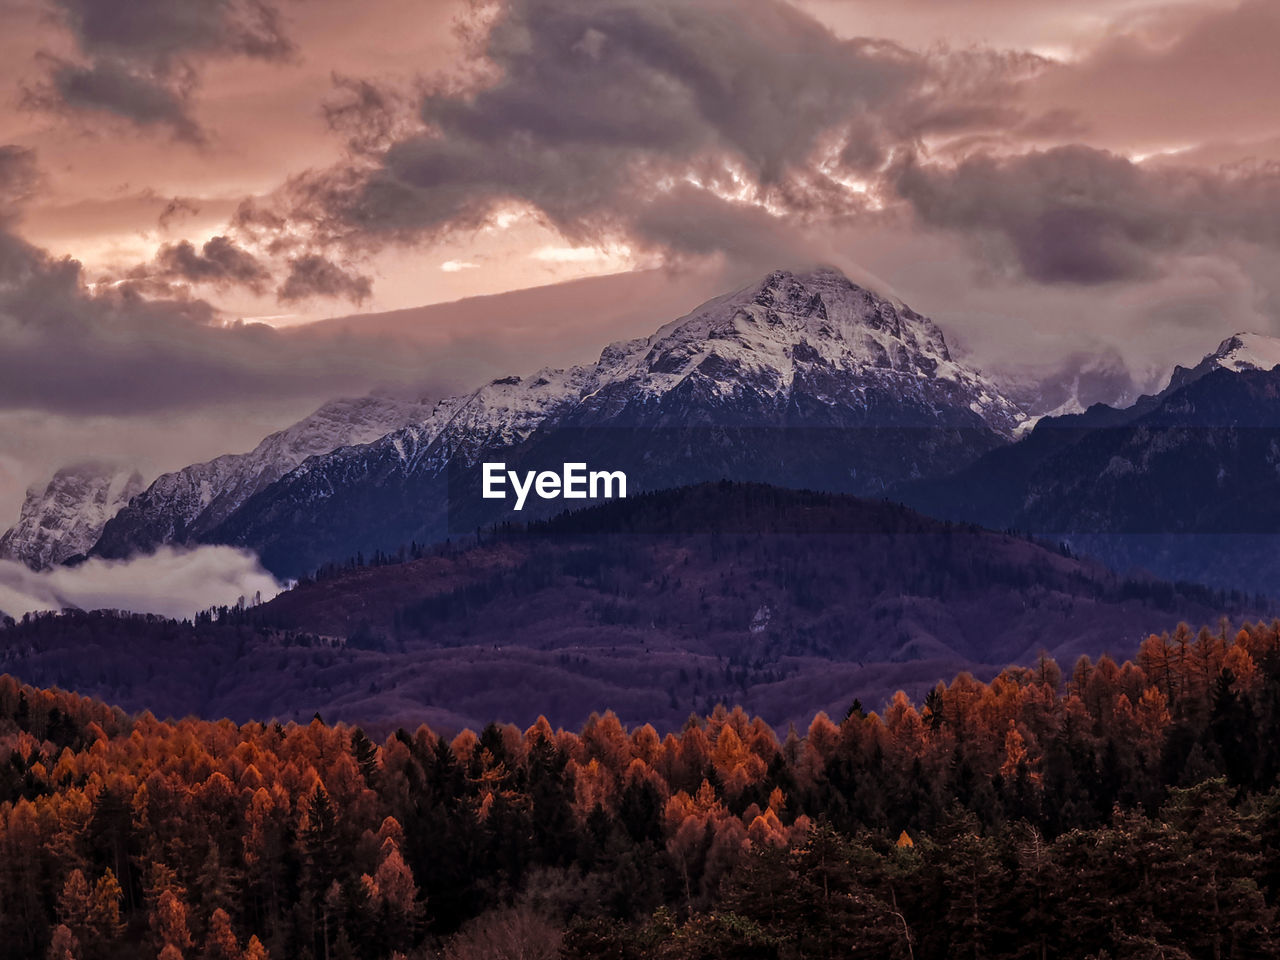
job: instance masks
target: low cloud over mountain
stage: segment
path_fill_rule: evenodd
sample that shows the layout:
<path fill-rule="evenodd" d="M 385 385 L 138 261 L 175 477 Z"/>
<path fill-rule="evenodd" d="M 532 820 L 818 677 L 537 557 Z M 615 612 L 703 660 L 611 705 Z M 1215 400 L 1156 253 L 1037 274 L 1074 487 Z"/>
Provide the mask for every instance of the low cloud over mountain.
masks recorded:
<path fill-rule="evenodd" d="M 17 561 L 0 560 L 0 611 L 16 618 L 27 612 L 78 608 L 87 610 L 119 609 L 185 619 L 210 606 L 235 605 L 241 600 L 270 599 L 283 586 L 265 571 L 251 553 L 227 547 L 203 547 L 187 550 L 164 547 L 152 554 L 121 561 L 91 559 L 75 567 L 54 567 L 37 573 Z"/>

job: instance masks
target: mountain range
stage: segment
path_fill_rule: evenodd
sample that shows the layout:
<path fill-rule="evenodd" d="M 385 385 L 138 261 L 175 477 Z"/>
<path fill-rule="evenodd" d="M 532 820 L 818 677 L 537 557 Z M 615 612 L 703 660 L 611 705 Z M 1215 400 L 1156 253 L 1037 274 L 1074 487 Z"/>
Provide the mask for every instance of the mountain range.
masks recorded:
<path fill-rule="evenodd" d="M 292 426 L 269 436 L 247 454 L 227 455 L 163 475 L 108 520 L 91 551 L 98 556 L 119 557 L 152 550 L 164 543 L 187 543 L 201 540 L 254 495 L 309 458 L 346 445 L 368 443 L 391 431 L 429 415 L 431 405 L 423 401 L 372 396 L 332 401 Z"/>
<path fill-rule="evenodd" d="M 424 400 L 371 396 L 330 401 L 294 425 L 272 434 L 247 453 L 226 455 L 163 475 L 145 487 L 138 471 L 112 464 L 91 463 L 61 468 L 46 487 L 34 486 L 28 492 L 18 523 L 0 538 L 0 558 L 15 559 L 37 569 L 82 558 L 97 546 L 98 553 L 117 557 L 151 551 L 163 543 L 184 544 L 199 539 L 251 496 L 308 458 L 348 444 L 366 443 L 428 415 L 433 406 Z"/>
<path fill-rule="evenodd" d="M 866 290 L 831 269 L 798 274 L 780 270 L 747 287 L 709 302 L 645 338 L 611 344 L 594 364 L 495 380 L 468 395 L 447 399 L 369 443 L 351 439 L 305 460 L 270 457 L 268 468 L 233 457 L 235 483 L 227 483 L 216 460 L 161 479 L 106 524 L 93 554 L 119 558 L 162 542 L 228 543 L 252 548 L 277 574 L 296 576 L 334 558 L 444 538 L 501 516 L 492 503 L 481 502 L 478 464 L 487 459 L 547 468 L 572 459 L 627 472 L 633 489 L 654 489 L 726 476 L 864 494 L 879 493 L 900 480 L 939 474 L 1009 441 L 1026 416 L 989 379 L 953 358 L 938 326 L 908 308 Z"/>
<path fill-rule="evenodd" d="M 334 401 L 245 454 L 223 456 L 162 476 L 141 492 L 134 474 L 100 466 L 62 470 L 46 488 L 32 488 L 18 524 L 0 539 L 0 553 L 40 568 L 87 554 L 119 559 L 167 544 L 226 543 L 252 548 L 276 574 L 294 578 L 333 560 L 445 539 L 510 516 L 509 506 L 480 498 L 479 463 L 498 459 L 517 469 L 547 469 L 571 459 L 627 472 L 632 490 L 659 489 L 724 477 L 900 499 L 931 515 L 1035 532 L 1126 569 L 1138 565 L 1161 575 L 1271 592 L 1269 488 L 1275 473 L 1268 373 L 1280 359 L 1280 340 L 1254 334 L 1235 334 L 1196 364 L 1176 367 L 1166 388 L 1125 406 L 1081 403 L 1125 381 L 1114 358 L 1076 358 L 1072 377 L 1036 388 L 1025 382 L 1004 387 L 953 357 L 940 328 L 903 304 L 864 289 L 832 269 L 781 271 L 706 303 L 647 337 L 608 345 L 593 364 L 496 379 L 468 394 L 435 402 L 374 397 Z M 1049 404 L 1066 413 L 1035 417 L 1027 412 Z M 533 502 L 525 518 L 559 508 Z"/>
<path fill-rule="evenodd" d="M 951 475 L 904 484 L 892 494 L 928 514 L 1003 529 L 1012 528 L 1067 542 L 1121 570 L 1139 566 L 1161 576 L 1274 594 L 1280 582 L 1280 508 L 1280 340 L 1240 333 L 1229 338 L 1193 368 L 1177 367 L 1166 389 L 1122 409 L 1098 404 L 1079 414 L 1042 418 L 1022 441 L 990 452 Z"/>

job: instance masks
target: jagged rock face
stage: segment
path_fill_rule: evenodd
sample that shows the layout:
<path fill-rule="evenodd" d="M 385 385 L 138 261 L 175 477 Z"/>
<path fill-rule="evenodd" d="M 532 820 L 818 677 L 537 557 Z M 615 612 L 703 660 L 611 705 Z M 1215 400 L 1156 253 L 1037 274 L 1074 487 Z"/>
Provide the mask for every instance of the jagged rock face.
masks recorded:
<path fill-rule="evenodd" d="M 143 488 L 143 479 L 137 471 L 105 463 L 88 463 L 64 467 L 44 487 L 34 486 L 27 493 L 18 522 L 0 537 L 0 557 L 19 561 L 35 569 L 42 569 L 87 553 L 97 540 L 108 520 Z"/>
<path fill-rule="evenodd" d="M 346 445 L 366 443 L 427 415 L 433 406 L 424 402 L 378 397 L 332 400 L 301 421 L 264 439 L 250 453 L 227 455 L 162 475 L 104 524 L 93 552 L 106 557 L 120 557 L 151 550 L 163 543 L 185 543 L 199 540 L 251 497 L 308 458 Z"/>
<path fill-rule="evenodd" d="M 293 575 L 326 560 L 442 536 L 494 518 L 492 504 L 479 504 L 478 462 L 488 458 L 547 469 L 570 459 L 626 471 L 635 490 L 727 477 L 874 495 L 898 479 L 943 473 L 1010 439 L 1024 416 L 988 379 L 952 358 L 941 332 L 930 320 L 855 285 L 835 270 L 799 274 L 779 271 L 740 291 L 714 299 L 649 336 L 608 346 L 595 364 L 494 381 L 464 397 L 442 402 L 426 418 L 364 446 L 342 449 L 310 459 L 252 497 L 206 535 L 207 539 L 253 547 L 275 571 Z"/>

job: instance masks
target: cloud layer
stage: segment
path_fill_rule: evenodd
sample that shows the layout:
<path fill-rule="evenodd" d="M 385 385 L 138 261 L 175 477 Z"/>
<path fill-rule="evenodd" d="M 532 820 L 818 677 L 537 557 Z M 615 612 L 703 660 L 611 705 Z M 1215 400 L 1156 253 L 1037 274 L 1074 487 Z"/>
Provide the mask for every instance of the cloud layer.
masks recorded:
<path fill-rule="evenodd" d="M 396 115 L 411 98 L 344 81 L 328 116 L 350 139 L 351 161 L 294 178 L 273 208 L 247 208 L 240 225 L 266 233 L 303 224 L 316 244 L 354 250 L 390 243 L 418 243 L 486 225 L 504 208 L 531 209 L 573 243 L 627 243 L 669 256 L 724 247 L 733 234 L 785 232 L 799 222 L 865 213 L 868 198 L 849 181 L 874 175 L 896 147 L 936 134 L 950 135 L 1026 120 L 1011 100 L 1016 81 L 1040 65 L 1035 56 L 973 52 L 925 57 L 885 41 L 838 38 L 818 22 L 779 0 L 610 0 L 584 6 L 571 0 L 511 0 L 470 26 L 475 37 L 471 75 L 441 77 L 426 87 L 409 119 Z"/>
<path fill-rule="evenodd" d="M 44 53 L 45 79 L 27 90 L 27 105 L 56 112 L 96 112 L 121 118 L 140 128 L 164 128 L 181 141 L 202 142 L 206 135 L 192 113 L 192 95 L 199 82 L 199 63 L 209 58 L 245 57 L 273 61 L 286 60 L 296 51 L 286 33 L 279 8 L 267 0 L 52 0 L 51 7 L 74 41 L 75 55 L 67 58 Z"/>
<path fill-rule="evenodd" d="M 92 413 L 141 413 L 261 398 L 330 396 L 354 390 L 360 393 L 377 384 L 424 381 L 423 355 L 388 341 L 353 338 L 342 342 L 305 331 L 280 331 L 261 324 L 226 324 L 208 302 L 188 297 L 148 297 L 130 282 L 104 287 L 90 286 L 76 260 L 53 258 L 0 228 L 0 408 Z M 179 246 L 166 253 L 175 271 L 202 272 L 207 280 L 228 278 L 236 271 L 258 277 L 253 267 L 207 244 L 201 252 Z M 319 284 L 334 292 L 343 281 L 312 268 L 298 281 L 297 296 L 315 292 Z"/>
<path fill-rule="evenodd" d="M 185 619 L 210 606 L 234 606 L 241 598 L 251 603 L 257 595 L 264 601 L 276 595 L 284 587 L 262 568 L 254 554 L 228 547 L 206 546 L 190 550 L 163 548 L 154 554 L 123 561 L 110 561 L 94 558 L 74 567 L 55 567 L 38 573 L 17 562 L 0 560 L 0 610 L 15 619 L 28 612 L 68 609 L 120 609 Z"/>
<path fill-rule="evenodd" d="M 225 236 L 215 236 L 198 248 L 187 240 L 163 246 L 152 263 L 113 283 L 90 283 L 78 260 L 57 257 L 25 241 L 18 233 L 23 207 L 40 180 L 33 150 L 0 145 L 0 409 L 92 414 L 134 414 L 292 397 L 324 398 L 383 385 L 429 386 L 425 352 L 385 338 L 331 337 L 303 329 L 282 332 L 263 324 L 227 322 L 209 302 L 192 296 L 184 284 L 266 286 L 272 275 L 260 259 Z M 279 295 L 286 301 L 318 296 L 359 300 L 368 295 L 369 280 L 349 274 L 320 256 L 293 257 Z"/>
<path fill-rule="evenodd" d="M 397 244 L 425 244 L 483 228 L 510 209 L 528 210 L 574 244 L 610 245 L 672 261 L 717 254 L 758 263 L 819 256 L 831 231 L 894 222 L 969 236 L 971 253 L 982 267 L 1043 284 L 1094 284 L 1148 279 L 1171 268 L 1174 259 L 1237 242 L 1280 251 L 1280 168 L 1264 163 L 1227 169 L 1144 164 L 1116 151 L 1073 142 L 1092 128 L 1083 94 L 1117 71 L 1172 74 L 1180 63 L 1202 67 L 1206 49 L 1196 30 L 1244 42 L 1242 35 L 1280 30 L 1280 19 L 1254 2 L 1211 14 L 1137 18 L 1089 57 L 1064 63 L 1026 52 L 934 48 L 925 54 L 885 40 L 845 39 L 781 0 L 606 0 L 586 6 L 567 0 L 512 0 L 475 14 L 471 70 L 435 79 L 417 97 L 346 78 L 328 118 L 350 140 L 348 161 L 297 176 L 269 202 L 244 207 L 237 227 L 258 241 L 350 256 Z M 347 283 L 319 284 L 316 291 L 360 298 L 364 289 Z"/>
<path fill-rule="evenodd" d="M 911 159 L 895 168 L 893 186 L 925 224 L 974 233 L 993 242 L 985 251 L 994 260 L 1042 283 L 1094 283 L 1146 277 L 1161 271 L 1160 256 L 1176 252 L 1204 252 L 1232 239 L 1280 249 L 1280 167 L 1252 165 L 1217 171 L 1171 168 L 1146 168 L 1126 158 L 1082 145 L 1001 157 L 977 154 L 953 166 L 926 165 Z"/>

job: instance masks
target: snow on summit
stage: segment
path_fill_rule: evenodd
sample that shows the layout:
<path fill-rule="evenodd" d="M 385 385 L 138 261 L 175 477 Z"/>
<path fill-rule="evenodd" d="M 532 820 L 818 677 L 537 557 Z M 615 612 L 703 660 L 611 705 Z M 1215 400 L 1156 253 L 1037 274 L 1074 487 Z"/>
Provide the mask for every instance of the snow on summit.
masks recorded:
<path fill-rule="evenodd" d="M 1009 438 L 1026 415 L 986 377 L 952 358 L 941 330 L 929 318 L 858 286 L 832 267 L 800 273 L 779 270 L 746 287 L 711 300 L 644 337 L 607 345 L 594 365 L 542 370 L 530 376 L 500 378 L 466 396 L 443 403 L 424 424 L 407 427 L 393 442 L 402 459 L 440 437 L 455 437 L 457 448 L 474 448 L 496 440 L 507 444 L 523 438 L 547 420 L 571 414 L 597 421 L 627 407 L 635 417 L 684 386 L 728 403 L 747 394 L 784 404 L 800 380 L 829 383 L 828 403 L 857 402 L 857 394 L 875 385 L 922 407 L 959 407 L 972 411 L 996 433 Z"/>
<path fill-rule="evenodd" d="M 114 464 L 90 462 L 62 467 L 45 486 L 35 485 L 28 492 L 17 523 L 0 536 L 0 558 L 17 560 L 35 569 L 41 569 L 87 553 L 96 541 L 108 520 L 143 489 L 142 477 L 133 469 Z"/>
<path fill-rule="evenodd" d="M 1255 333 L 1243 332 L 1224 339 L 1217 349 L 1207 359 L 1213 360 L 1218 366 L 1237 372 L 1244 370 L 1270 370 L 1280 364 L 1280 338 Z"/>

